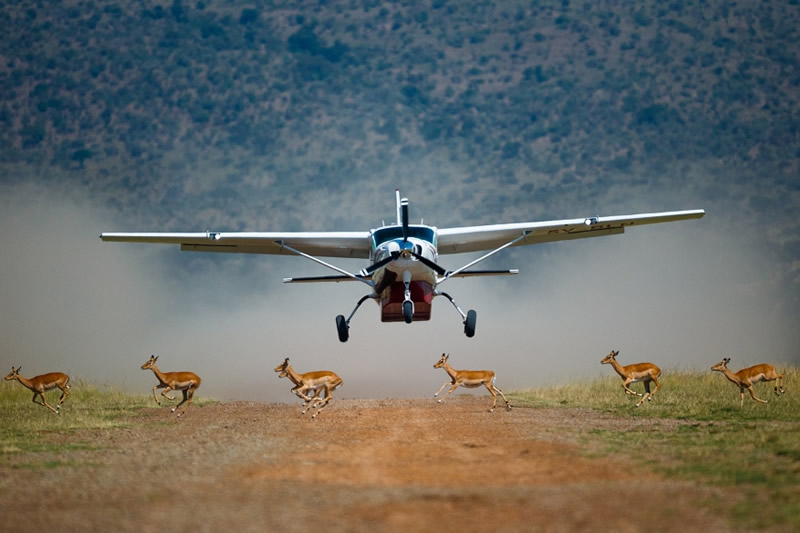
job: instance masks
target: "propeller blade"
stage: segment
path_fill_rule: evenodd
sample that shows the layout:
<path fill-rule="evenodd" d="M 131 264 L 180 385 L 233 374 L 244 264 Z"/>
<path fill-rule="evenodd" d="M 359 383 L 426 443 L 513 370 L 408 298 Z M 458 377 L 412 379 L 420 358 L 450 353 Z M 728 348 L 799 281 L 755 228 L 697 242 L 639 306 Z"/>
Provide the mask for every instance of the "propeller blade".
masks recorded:
<path fill-rule="evenodd" d="M 360 274 L 363 276 L 369 276 L 376 270 L 384 266 L 394 260 L 399 256 L 399 252 L 393 252 L 391 255 L 375 263 L 366 268 L 361 270 Z"/>
<path fill-rule="evenodd" d="M 404 198 L 401 201 L 401 213 L 402 219 L 403 237 L 403 241 L 406 242 L 408 237 L 409 216 L 408 211 L 408 199 Z"/>
<path fill-rule="evenodd" d="M 411 251 L 411 253 L 414 257 L 425 265 L 432 269 L 442 276 L 446 275 L 447 270 L 442 267 L 434 262 L 415 252 Z"/>

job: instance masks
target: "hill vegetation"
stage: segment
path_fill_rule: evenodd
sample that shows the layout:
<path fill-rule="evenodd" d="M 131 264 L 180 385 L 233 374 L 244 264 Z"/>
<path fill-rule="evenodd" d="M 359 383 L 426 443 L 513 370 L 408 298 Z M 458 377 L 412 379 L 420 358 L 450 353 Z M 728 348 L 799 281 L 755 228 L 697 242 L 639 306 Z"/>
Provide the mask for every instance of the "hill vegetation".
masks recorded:
<path fill-rule="evenodd" d="M 129 4 L 112 0 L 72 1 L 43 0 L 35 3 L 4 3 L 0 9 L 0 147 L 0 171 L 7 177 L 23 171 L 91 185 L 96 194 L 132 192 L 158 204 L 180 196 L 212 191 L 216 201 L 232 203 L 267 183 L 273 195 L 293 184 L 334 190 L 342 180 L 368 181 L 374 175 L 404 175 L 409 160 L 426 162 L 432 178 L 443 160 L 470 170 L 465 181 L 501 183 L 514 195 L 542 194 L 578 184 L 600 194 L 604 179 L 619 173 L 687 180 L 689 163 L 720 174 L 733 167 L 743 175 L 758 172 L 783 187 L 797 174 L 800 147 L 797 114 L 800 95 L 800 13 L 797 0 L 771 3 L 669 1 L 630 2 L 442 0 L 385 3 L 371 0 L 334 0 L 327 2 L 146 1 Z M 242 186 L 236 194 L 219 185 L 233 176 Z M 165 185 L 163 175 L 175 175 L 175 181 Z M 730 179 L 716 174 L 718 187 Z M 187 178 L 204 172 L 202 182 Z"/>

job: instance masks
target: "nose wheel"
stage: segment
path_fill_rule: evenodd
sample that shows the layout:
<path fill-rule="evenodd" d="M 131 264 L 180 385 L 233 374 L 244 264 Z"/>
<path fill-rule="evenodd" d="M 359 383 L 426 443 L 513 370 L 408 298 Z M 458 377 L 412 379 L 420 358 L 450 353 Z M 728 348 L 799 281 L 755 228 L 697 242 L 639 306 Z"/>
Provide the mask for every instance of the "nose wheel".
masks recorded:
<path fill-rule="evenodd" d="M 402 309 L 404 321 L 408 324 L 412 323 L 414 308 L 412 300 L 405 300 L 402 305 Z"/>

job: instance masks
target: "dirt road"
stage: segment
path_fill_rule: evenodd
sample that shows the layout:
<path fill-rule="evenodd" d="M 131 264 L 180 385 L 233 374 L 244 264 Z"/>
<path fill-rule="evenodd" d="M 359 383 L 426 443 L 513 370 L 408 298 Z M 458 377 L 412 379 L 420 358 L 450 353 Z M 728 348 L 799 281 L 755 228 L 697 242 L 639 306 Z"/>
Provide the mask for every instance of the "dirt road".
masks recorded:
<path fill-rule="evenodd" d="M 654 431 L 671 430 L 661 421 L 623 420 L 587 410 L 518 408 L 488 413 L 489 397 L 464 396 L 439 405 L 433 400 L 336 400 L 315 420 L 300 414 L 299 404 L 224 403 L 191 408 L 179 421 L 165 408 L 146 409 L 125 428 L 42 435 L 42 442 L 62 442 L 62 452 L 13 453 L 13 464 L 0 466 L 0 530 L 7 531 L 340 531 L 670 531 L 731 530 L 715 502 L 729 496 L 716 489 L 696 484 L 665 480 L 636 468 L 624 458 L 606 456 L 588 448 L 583 437 L 594 429 L 629 429 L 633 426 L 652 425 Z"/>

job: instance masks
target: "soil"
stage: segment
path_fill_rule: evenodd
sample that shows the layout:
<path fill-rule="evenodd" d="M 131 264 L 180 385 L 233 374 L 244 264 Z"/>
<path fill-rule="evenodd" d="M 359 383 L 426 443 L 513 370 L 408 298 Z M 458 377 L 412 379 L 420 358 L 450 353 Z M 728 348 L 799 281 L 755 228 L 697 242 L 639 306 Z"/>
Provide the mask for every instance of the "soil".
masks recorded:
<path fill-rule="evenodd" d="M 301 413 L 300 404 L 224 403 L 190 407 L 183 418 L 177 418 L 165 407 L 144 410 L 124 428 L 44 434 L 41 440 L 61 443 L 61 452 L 9 453 L 0 468 L 0 531 L 238 531 L 535 531 L 734 531 L 726 517 L 730 496 L 724 490 L 697 483 L 666 480 L 636 465 L 627 458 L 592 449 L 586 436 L 596 429 L 671 431 L 664 420 L 622 419 L 590 410 L 513 408 L 487 412 L 490 397 L 458 396 L 438 405 L 433 399 L 335 400 L 315 419 Z"/>

